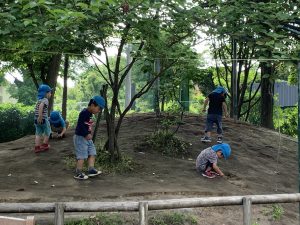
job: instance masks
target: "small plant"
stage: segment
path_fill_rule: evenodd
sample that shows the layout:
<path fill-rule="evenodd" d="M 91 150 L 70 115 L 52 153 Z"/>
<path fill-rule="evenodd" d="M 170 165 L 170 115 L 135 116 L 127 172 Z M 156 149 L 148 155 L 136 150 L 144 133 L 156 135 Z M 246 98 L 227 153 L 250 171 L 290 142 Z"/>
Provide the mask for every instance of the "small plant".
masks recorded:
<path fill-rule="evenodd" d="M 187 214 L 180 213 L 176 212 L 173 212 L 169 213 L 159 214 L 149 219 L 149 225 L 171 225 L 169 224 L 176 225 L 196 225 L 197 223 L 197 221 L 194 216 Z"/>
<path fill-rule="evenodd" d="M 272 205 L 272 218 L 275 220 L 280 220 L 280 219 L 282 216 L 284 212 L 284 210 L 282 206 L 278 204 L 274 204 L 276 205 Z"/>
<path fill-rule="evenodd" d="M 259 223 L 257 221 L 252 224 L 253 225 L 259 225 Z"/>

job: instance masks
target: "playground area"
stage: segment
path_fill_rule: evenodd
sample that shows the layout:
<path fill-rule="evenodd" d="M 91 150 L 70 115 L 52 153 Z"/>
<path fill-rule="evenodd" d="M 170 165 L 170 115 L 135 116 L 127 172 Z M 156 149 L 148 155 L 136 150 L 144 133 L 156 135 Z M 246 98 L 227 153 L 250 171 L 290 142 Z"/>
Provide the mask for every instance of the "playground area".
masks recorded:
<path fill-rule="evenodd" d="M 53 138 L 50 142 L 51 147 L 49 151 L 37 154 L 33 153 L 34 136 L 27 136 L 15 141 L 0 144 L 1 171 L 0 180 L 0 194 L 1 202 L 57 202 L 80 201 L 108 201 L 146 200 L 197 197 L 247 195 L 293 193 L 298 192 L 297 183 L 297 144 L 296 140 L 273 131 L 240 122 L 236 123 L 230 119 L 224 119 L 224 141 L 232 145 L 232 154 L 229 160 L 220 160 L 218 163 L 225 174 L 225 178 L 206 179 L 195 172 L 195 160 L 200 151 L 210 145 L 201 143 L 200 139 L 203 134 L 205 118 L 194 115 L 186 115 L 183 119 L 184 124 L 180 128 L 177 134 L 180 138 L 190 143 L 190 156 L 181 159 L 162 156 L 158 153 L 136 148 L 144 137 L 154 131 L 158 120 L 154 114 L 133 114 L 126 117 L 122 126 L 119 139 L 121 152 L 131 157 L 137 165 L 133 172 L 121 174 L 104 174 L 98 177 L 84 181 L 78 181 L 73 178 L 73 170 L 67 167 L 65 159 L 73 154 L 73 143 L 72 138 L 74 130 L 67 130 L 67 137 L 61 140 Z M 222 207 L 187 209 L 198 217 L 205 224 L 242 224 L 242 208 L 237 206 L 229 207 Z M 259 225 L 268 224 L 297 224 L 298 204 L 280 204 L 284 209 L 280 220 L 272 219 L 272 205 L 261 205 L 253 207 L 253 220 L 257 221 Z M 99 133 L 100 139 L 105 130 L 105 124 L 101 124 Z M 213 140 L 212 144 L 216 144 L 216 136 L 214 132 Z"/>

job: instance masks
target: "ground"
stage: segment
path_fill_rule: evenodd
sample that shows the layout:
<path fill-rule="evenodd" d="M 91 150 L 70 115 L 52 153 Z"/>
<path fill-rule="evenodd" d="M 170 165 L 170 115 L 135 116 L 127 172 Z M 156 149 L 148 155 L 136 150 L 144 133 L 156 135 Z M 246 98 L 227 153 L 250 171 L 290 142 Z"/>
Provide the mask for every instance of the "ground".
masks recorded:
<path fill-rule="evenodd" d="M 225 172 L 226 178 L 206 179 L 195 172 L 195 160 L 200 151 L 210 145 L 201 143 L 200 139 L 203 133 L 205 118 L 194 115 L 187 115 L 183 118 L 184 123 L 178 131 L 178 137 L 190 143 L 191 156 L 178 159 L 162 156 L 157 153 L 147 151 L 135 150 L 145 135 L 149 134 L 157 128 L 158 121 L 153 114 L 134 114 L 126 117 L 122 126 L 119 141 L 121 151 L 125 154 L 130 155 L 139 166 L 137 170 L 131 173 L 121 174 L 104 174 L 96 178 L 83 181 L 73 180 L 73 170 L 67 167 L 65 161 L 66 157 L 72 155 L 73 149 L 72 137 L 75 130 L 68 130 L 66 138 L 61 140 L 55 139 L 51 140 L 51 150 L 37 154 L 33 153 L 34 136 L 27 136 L 18 140 L 0 144 L 0 196 L 1 202 L 40 202 L 85 201 L 114 201 L 164 199 L 189 197 L 222 196 L 262 194 L 298 193 L 297 182 L 298 178 L 297 143 L 294 139 L 270 130 L 240 122 L 236 123 L 230 119 L 224 119 L 224 140 L 232 146 L 232 154 L 229 160 L 219 160 L 219 166 Z M 206 221 L 201 224 L 242 224 L 242 210 L 240 206 L 234 207 L 219 207 L 191 210 L 200 217 L 199 221 Z M 297 204 L 282 204 L 284 211 L 282 219 L 278 221 L 271 219 L 271 206 L 253 206 L 253 221 L 260 225 L 265 224 L 295 224 L 297 220 Z M 100 136 L 105 133 L 105 124 L 101 124 Z M 217 136 L 214 134 L 214 142 Z M 5 132 L 3 128 L 1 132 Z"/>

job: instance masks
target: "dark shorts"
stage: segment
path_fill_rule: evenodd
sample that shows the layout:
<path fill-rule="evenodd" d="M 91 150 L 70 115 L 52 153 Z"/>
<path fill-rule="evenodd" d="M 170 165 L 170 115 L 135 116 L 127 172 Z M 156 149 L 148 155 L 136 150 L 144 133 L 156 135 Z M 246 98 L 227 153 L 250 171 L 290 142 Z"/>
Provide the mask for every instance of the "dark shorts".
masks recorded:
<path fill-rule="evenodd" d="M 206 121 L 206 125 L 205 132 L 211 132 L 213 128 L 213 127 L 214 122 L 217 126 L 217 132 L 220 136 L 221 135 L 223 134 L 222 123 L 222 115 L 214 114 L 208 114 L 207 117 Z"/>

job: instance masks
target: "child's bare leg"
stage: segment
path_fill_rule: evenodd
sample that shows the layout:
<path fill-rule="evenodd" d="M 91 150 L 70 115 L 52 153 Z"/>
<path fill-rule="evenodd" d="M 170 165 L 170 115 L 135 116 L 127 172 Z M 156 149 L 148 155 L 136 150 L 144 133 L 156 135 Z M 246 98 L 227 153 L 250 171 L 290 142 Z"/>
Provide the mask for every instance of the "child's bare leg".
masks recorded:
<path fill-rule="evenodd" d="M 78 159 L 80 160 L 77 160 L 76 166 L 76 170 L 77 172 L 80 171 L 81 172 L 83 168 L 84 162 L 84 160 L 82 159 Z"/>
<path fill-rule="evenodd" d="M 205 171 L 206 172 L 208 172 L 212 170 L 213 169 L 209 166 L 208 166 Z"/>
<path fill-rule="evenodd" d="M 49 142 L 49 136 L 44 136 L 43 142 L 44 144 L 48 144 Z"/>
<path fill-rule="evenodd" d="M 95 160 L 95 156 L 89 156 L 88 159 L 88 167 L 90 168 L 94 168 Z"/>
<path fill-rule="evenodd" d="M 41 145 L 41 136 L 36 135 L 35 138 L 35 145 L 36 147 Z"/>

